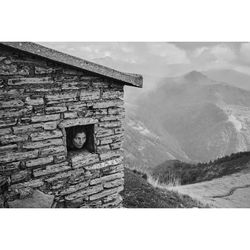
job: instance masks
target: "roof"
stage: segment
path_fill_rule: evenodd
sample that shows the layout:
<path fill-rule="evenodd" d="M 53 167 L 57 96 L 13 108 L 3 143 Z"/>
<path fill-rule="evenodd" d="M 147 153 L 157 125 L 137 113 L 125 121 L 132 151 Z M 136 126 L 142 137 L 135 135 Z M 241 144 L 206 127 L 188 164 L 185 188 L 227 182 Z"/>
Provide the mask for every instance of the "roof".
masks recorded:
<path fill-rule="evenodd" d="M 53 49 L 48 48 L 36 43 L 28 42 L 0 42 L 0 44 L 35 55 L 51 60 L 71 66 L 80 69 L 92 72 L 96 74 L 117 80 L 123 84 L 132 86 L 142 88 L 143 83 L 143 79 L 142 75 L 126 73 L 118 71 L 108 67 L 91 62 L 86 60 L 63 53 Z"/>

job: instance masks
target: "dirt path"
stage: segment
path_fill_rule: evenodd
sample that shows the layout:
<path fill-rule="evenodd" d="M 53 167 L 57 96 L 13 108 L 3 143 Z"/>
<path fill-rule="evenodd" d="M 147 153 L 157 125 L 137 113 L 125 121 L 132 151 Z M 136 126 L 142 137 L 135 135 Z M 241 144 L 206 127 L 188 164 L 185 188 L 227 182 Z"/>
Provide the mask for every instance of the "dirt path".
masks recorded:
<path fill-rule="evenodd" d="M 210 205 L 214 207 L 233 208 L 250 208 L 250 173 L 239 173 L 216 179 L 210 181 L 193 184 L 180 186 L 170 187 L 168 189 L 176 191 L 182 194 L 186 194 L 202 202 Z"/>

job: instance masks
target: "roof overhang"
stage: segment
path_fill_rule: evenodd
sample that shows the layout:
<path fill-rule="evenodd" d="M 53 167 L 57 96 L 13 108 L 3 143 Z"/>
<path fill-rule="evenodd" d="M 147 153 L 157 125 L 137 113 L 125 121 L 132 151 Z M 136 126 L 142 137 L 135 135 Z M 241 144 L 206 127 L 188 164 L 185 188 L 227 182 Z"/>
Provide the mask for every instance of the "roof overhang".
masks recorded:
<path fill-rule="evenodd" d="M 28 42 L 0 42 L 0 44 L 25 52 L 45 58 L 50 60 L 68 65 L 76 68 L 95 73 L 96 74 L 116 80 L 122 83 L 122 84 L 137 87 L 142 88 L 143 83 L 143 79 L 142 75 L 137 74 L 133 74 L 121 72 L 108 67 L 91 62 L 83 59 L 66 54 L 53 49 L 48 48 L 36 43 Z"/>

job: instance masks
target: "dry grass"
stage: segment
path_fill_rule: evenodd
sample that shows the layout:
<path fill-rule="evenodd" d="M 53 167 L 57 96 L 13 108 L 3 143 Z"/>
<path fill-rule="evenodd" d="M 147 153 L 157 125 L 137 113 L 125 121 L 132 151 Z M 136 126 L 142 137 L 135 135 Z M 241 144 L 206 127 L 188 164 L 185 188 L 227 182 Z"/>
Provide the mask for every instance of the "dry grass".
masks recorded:
<path fill-rule="evenodd" d="M 225 177 L 219 178 L 209 181 L 187 185 L 171 187 L 168 187 L 169 190 L 176 191 L 182 194 L 188 195 L 202 202 L 209 204 L 214 207 L 235 208 L 250 208 L 250 173 L 242 172 L 241 173 L 233 174 Z"/>
<path fill-rule="evenodd" d="M 177 192 L 171 191 L 161 188 L 153 187 L 147 180 L 143 178 L 138 174 L 130 170 L 125 168 L 125 187 L 122 193 L 123 199 L 123 203 L 124 207 L 129 208 L 192 208 L 196 207 L 199 208 L 206 207 L 202 203 L 197 201 L 186 195 L 178 194 Z"/>

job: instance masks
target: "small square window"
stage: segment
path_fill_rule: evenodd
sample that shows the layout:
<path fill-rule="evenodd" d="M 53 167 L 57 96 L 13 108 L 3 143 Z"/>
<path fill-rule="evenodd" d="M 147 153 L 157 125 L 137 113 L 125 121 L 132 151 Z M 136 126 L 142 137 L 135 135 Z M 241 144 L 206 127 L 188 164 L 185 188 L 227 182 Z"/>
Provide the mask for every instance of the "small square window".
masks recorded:
<path fill-rule="evenodd" d="M 94 124 L 90 124 L 88 125 L 76 126 L 65 128 L 66 132 L 67 149 L 69 153 L 70 152 L 86 151 L 92 153 L 96 152 L 95 151 L 94 134 Z"/>

